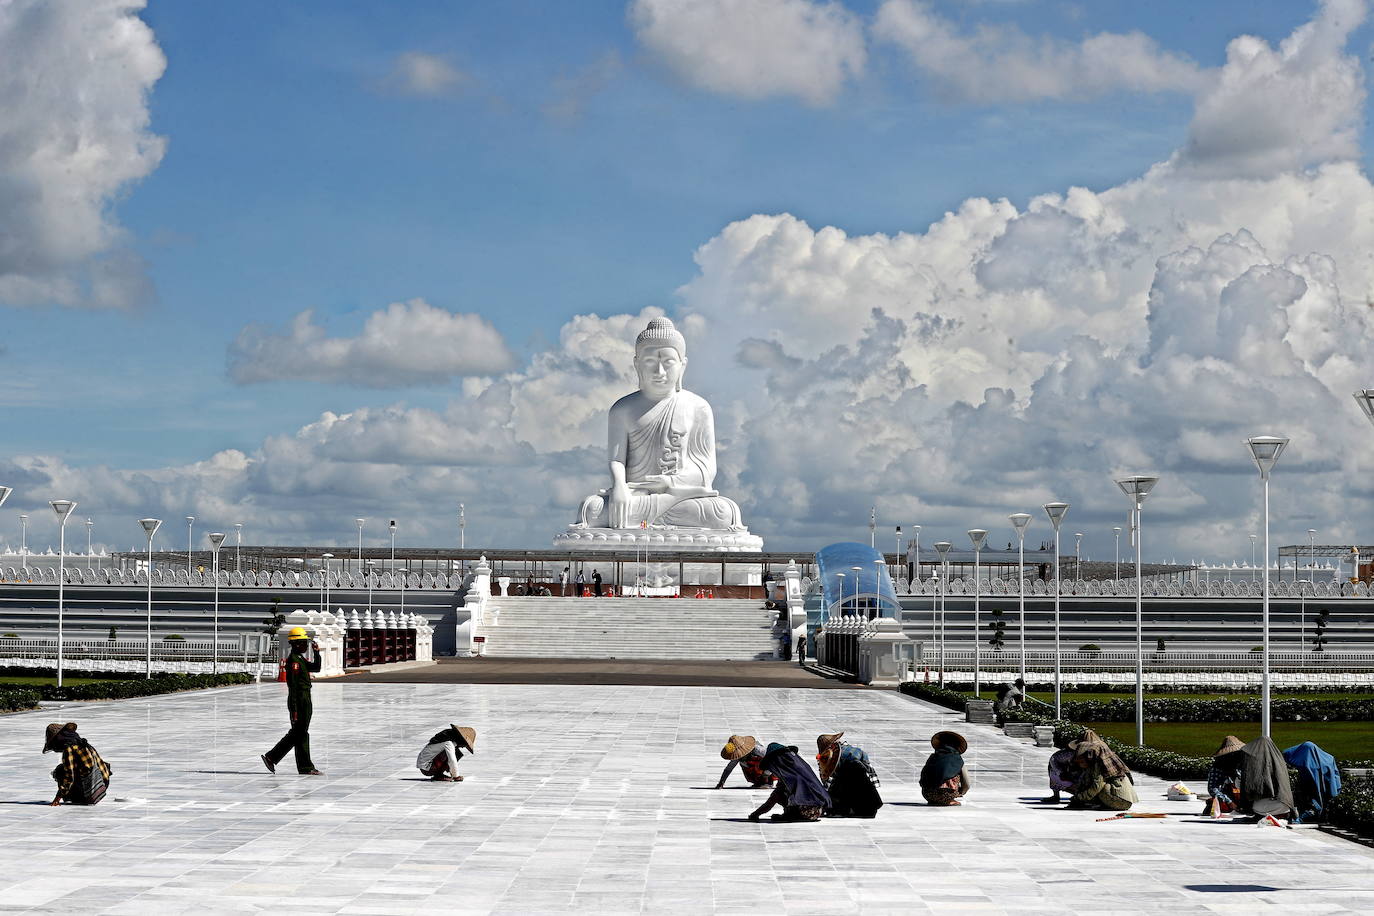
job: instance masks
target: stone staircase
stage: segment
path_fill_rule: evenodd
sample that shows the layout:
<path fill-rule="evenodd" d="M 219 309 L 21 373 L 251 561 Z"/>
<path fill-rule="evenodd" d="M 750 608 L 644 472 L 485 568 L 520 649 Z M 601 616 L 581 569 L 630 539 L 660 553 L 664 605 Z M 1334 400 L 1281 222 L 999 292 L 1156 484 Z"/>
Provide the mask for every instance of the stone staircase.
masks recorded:
<path fill-rule="evenodd" d="M 777 612 L 765 610 L 759 600 L 732 599 L 492 597 L 488 606 L 493 622 L 480 630 L 486 638 L 482 654 L 492 657 L 749 660 L 774 658 L 772 627 Z"/>

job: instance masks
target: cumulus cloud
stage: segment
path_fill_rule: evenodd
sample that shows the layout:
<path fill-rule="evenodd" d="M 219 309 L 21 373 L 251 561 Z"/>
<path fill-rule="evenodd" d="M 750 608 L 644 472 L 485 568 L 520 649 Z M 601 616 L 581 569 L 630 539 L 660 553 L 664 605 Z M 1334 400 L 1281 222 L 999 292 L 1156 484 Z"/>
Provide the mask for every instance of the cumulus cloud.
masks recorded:
<path fill-rule="evenodd" d="M 1186 145 L 1176 158 L 1176 164 L 1192 172 L 1217 177 L 1267 177 L 1319 163 L 1357 158 L 1366 94 L 1362 69 L 1356 57 L 1342 52 L 1349 34 L 1363 23 L 1367 12 L 1365 0 L 1323 0 L 1317 15 L 1274 48 L 1262 39 L 1247 35 L 1231 40 L 1219 79 L 1199 98 Z"/>
<path fill-rule="evenodd" d="M 0 119 L 0 303 L 12 305 L 56 305 L 98 308 L 130 308 L 150 300 L 153 292 L 142 260 L 129 247 L 127 234 L 114 217 L 112 206 L 124 190 L 156 169 L 164 153 L 164 140 L 151 133 L 147 97 L 167 63 L 150 29 L 138 16 L 144 0 L 87 0 L 83 2 L 13 1 L 0 4 L 0 94 L 5 116 Z"/>
<path fill-rule="evenodd" d="M 284 331 L 251 324 L 243 329 L 230 347 L 227 363 L 231 379 L 242 384 L 292 379 L 342 383 L 379 388 L 446 383 L 455 377 L 496 373 L 511 368 L 514 359 L 503 338 L 487 319 L 477 314 L 449 312 L 418 299 L 393 304 L 369 316 L 357 337 L 328 337 L 325 329 L 314 321 L 313 309 L 299 312 Z"/>
<path fill-rule="evenodd" d="M 1195 91 L 1204 84 L 1204 72 L 1186 57 L 1161 49 L 1154 40 L 1139 32 L 1121 33 L 1100 32 L 1075 43 L 1049 36 L 1032 36 L 1011 25 L 985 25 L 967 33 L 934 12 L 926 0 L 884 0 L 871 27 L 875 39 L 896 44 L 908 54 L 913 65 L 942 92 L 955 99 L 986 103 L 1017 102 L 1041 99 L 1082 99 L 1116 91 Z"/>
<path fill-rule="evenodd" d="M 867 55 L 861 20 L 839 3 L 813 0 L 632 0 L 628 15 L 639 41 L 683 82 L 709 91 L 749 99 L 791 95 L 815 106 L 832 102 L 849 79 L 863 72 Z"/>
<path fill-rule="evenodd" d="M 1148 506 L 1146 554 L 1187 559 L 1242 553 L 1258 522 L 1255 475 L 1241 440 L 1272 432 L 1293 438 L 1273 487 L 1274 539 L 1302 543 L 1310 526 L 1329 542 L 1353 541 L 1374 503 L 1367 423 L 1350 402 L 1350 391 L 1369 386 L 1374 324 L 1374 186 L 1340 144 L 1313 135 L 1306 146 L 1318 160 L 1251 170 L 1242 156 L 1199 169 L 1184 150 L 1117 187 L 1042 194 L 1020 208 L 1004 200 L 969 199 L 929 226 L 891 235 L 853 235 L 783 214 L 755 215 L 726 226 L 697 250 L 698 274 L 680 290 L 676 316 L 688 340 L 687 384 L 715 405 L 720 447 L 718 489 L 741 502 L 746 521 L 776 549 L 801 548 L 865 533 L 868 506 L 877 501 L 882 525 L 921 523 L 932 540 L 979 525 L 1011 538 L 1005 515 L 1066 498 L 1089 555 L 1106 556 L 1127 508 L 1111 477 L 1125 472 L 1158 472 L 1162 479 Z M 554 344 L 514 371 L 464 380 L 461 394 L 440 410 L 399 406 L 332 414 L 244 453 L 225 453 L 197 465 L 143 472 L 72 468 L 56 458 L 22 457 L 0 472 L 31 487 L 111 499 L 131 518 L 149 504 L 172 514 L 251 513 L 281 541 L 334 536 L 356 516 L 412 516 L 416 528 L 452 540 L 448 506 L 467 502 L 469 543 L 543 545 L 606 476 L 605 410 L 635 385 L 630 363 L 634 335 L 657 309 L 634 314 L 573 317 Z M 1307 67 L 1253 68 L 1246 59 L 1230 59 L 1217 78 L 1242 93 L 1253 79 L 1300 108 L 1324 102 L 1309 75 L 1346 56 L 1335 39 L 1309 48 Z M 1304 25 L 1281 48 L 1319 29 Z M 1343 121 L 1317 119 L 1338 134 Z"/>
<path fill-rule="evenodd" d="M 384 88 L 399 94 L 421 97 L 443 97 L 457 94 L 470 84 L 471 78 L 450 60 L 443 56 L 414 50 L 398 53 L 383 81 Z"/>

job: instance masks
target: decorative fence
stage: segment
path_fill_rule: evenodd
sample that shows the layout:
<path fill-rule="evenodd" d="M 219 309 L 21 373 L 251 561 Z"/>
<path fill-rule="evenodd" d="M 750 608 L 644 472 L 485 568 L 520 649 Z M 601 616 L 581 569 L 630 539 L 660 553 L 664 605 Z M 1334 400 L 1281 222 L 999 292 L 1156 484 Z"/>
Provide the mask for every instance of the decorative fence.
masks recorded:
<path fill-rule="evenodd" d="M 452 591 L 462 589 L 466 578 L 464 574 L 427 573 L 396 571 L 374 572 L 367 575 L 330 571 L 328 578 L 328 589 L 366 590 L 370 587 L 380 590 L 416 589 Z M 322 589 L 326 587 L 324 572 L 285 572 L 279 571 L 243 572 L 221 571 L 218 575 L 220 588 L 243 588 Z M 62 572 L 65 584 L 77 585 L 146 587 L 149 579 L 143 570 L 96 569 L 68 566 Z M 155 567 L 152 576 L 153 586 L 214 587 L 215 575 L 211 572 L 169 566 L 164 569 Z M 57 585 L 60 577 L 57 567 L 0 568 L 0 584 Z"/>
<path fill-rule="evenodd" d="M 275 663 L 271 638 L 265 634 L 252 634 L 218 642 L 218 663 L 215 642 L 207 640 L 154 640 L 151 647 L 151 670 L 156 673 L 185 673 L 194 674 L 222 672 L 272 673 Z M 63 638 L 62 649 L 64 670 L 99 672 L 143 672 L 148 668 L 149 646 L 144 639 L 105 640 L 86 638 Z M 36 662 L 45 665 L 56 662 L 58 642 L 57 637 L 0 637 L 0 666 L 33 666 Z"/>
<path fill-rule="evenodd" d="M 1262 598 L 1262 582 L 1238 580 L 1184 583 L 1146 579 L 1143 583 L 1143 596 L 1148 597 L 1173 598 Z M 1365 582 L 1351 583 L 1347 581 L 1321 582 L 1271 580 L 1270 597 L 1275 599 L 1312 598 L 1368 598 L 1372 593 Z M 1134 597 L 1136 580 L 1131 578 L 1118 580 L 1063 580 L 1060 595 L 1064 597 Z M 979 594 L 984 596 L 1015 597 L 1021 593 L 1016 580 L 994 579 L 983 580 Z M 941 591 L 936 579 L 910 583 L 902 580 L 897 583 L 898 594 L 933 597 Z M 1054 597 L 1053 580 L 1026 579 L 1025 591 L 1026 597 Z M 949 581 L 945 593 L 950 596 L 972 596 L 975 592 L 973 579 L 956 578 Z"/>

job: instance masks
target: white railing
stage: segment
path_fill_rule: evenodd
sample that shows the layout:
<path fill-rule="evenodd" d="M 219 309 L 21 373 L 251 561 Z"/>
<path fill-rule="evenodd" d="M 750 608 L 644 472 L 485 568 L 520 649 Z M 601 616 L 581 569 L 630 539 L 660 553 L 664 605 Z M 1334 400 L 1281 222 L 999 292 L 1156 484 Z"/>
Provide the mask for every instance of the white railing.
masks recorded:
<path fill-rule="evenodd" d="M 434 590 L 453 591 L 461 588 L 465 578 L 463 573 L 410 573 L 407 577 L 399 571 L 375 572 L 367 575 L 330 571 L 329 589 L 368 590 L 369 582 L 374 590 Z M 220 571 L 219 578 L 221 589 L 245 588 L 322 589 L 324 576 L 322 572 L 298 572 L 264 571 L 259 573 Z M 128 587 L 147 587 L 148 577 L 143 570 L 93 569 L 66 567 L 64 584 L 69 586 Z M 152 577 L 154 586 L 214 588 L 215 578 L 211 571 L 187 570 L 183 567 L 154 568 Z M 58 585 L 59 573 L 56 567 L 2 567 L 0 571 L 0 585 Z"/>
<path fill-rule="evenodd" d="M 259 633 L 229 641 L 220 640 L 217 666 L 215 662 L 214 642 L 206 640 L 154 640 L 151 648 L 152 670 L 156 673 L 210 673 L 216 669 L 220 672 L 272 673 L 274 662 L 270 642 Z M 141 672 L 147 668 L 148 646 L 143 639 L 104 640 L 85 638 L 65 638 L 62 642 L 63 669 L 88 671 Z M 0 667 L 46 665 L 57 662 L 57 637 L 0 637 Z"/>
<path fill-rule="evenodd" d="M 1142 591 L 1145 597 L 1174 598 L 1261 598 L 1262 582 L 1242 580 L 1180 583 L 1169 581 L 1145 580 Z M 1288 581 L 1271 581 L 1270 597 L 1277 599 L 1313 598 L 1320 599 L 1347 598 L 1366 599 L 1372 595 L 1367 583 Z M 1060 594 L 1064 597 L 1132 597 L 1136 594 L 1134 578 L 1117 580 L 1063 580 Z M 993 579 L 982 581 L 979 593 L 984 596 L 1014 597 L 1020 594 L 1016 580 Z M 898 582 L 898 592 L 903 595 L 934 596 L 940 589 L 936 580 L 928 579 L 914 583 Z M 1026 579 L 1025 591 L 1026 597 L 1053 597 L 1053 581 Z M 972 579 L 954 578 L 947 583 L 945 593 L 951 596 L 971 596 L 975 593 Z"/>

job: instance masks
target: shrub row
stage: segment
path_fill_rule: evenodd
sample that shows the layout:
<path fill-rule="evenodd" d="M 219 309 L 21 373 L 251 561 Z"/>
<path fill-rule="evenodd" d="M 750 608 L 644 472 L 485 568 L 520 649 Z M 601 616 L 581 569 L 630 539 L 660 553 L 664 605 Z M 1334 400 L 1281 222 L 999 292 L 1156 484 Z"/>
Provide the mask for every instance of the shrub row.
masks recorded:
<path fill-rule="evenodd" d="M 0 690 L 21 690 L 47 701 L 96 700 L 123 699 L 189 690 L 249 683 L 253 681 L 253 676 L 245 673 L 229 673 L 214 675 L 189 675 L 159 674 L 150 679 L 136 679 L 105 681 L 86 684 L 44 685 L 32 688 L 0 683 Z M 23 709 L 37 705 L 37 699 L 32 703 Z"/>
<path fill-rule="evenodd" d="M 1374 836 L 1374 777 L 1354 777 L 1343 780 L 1341 791 L 1328 805 L 1325 812 L 1329 823 L 1335 826 L 1353 830 L 1367 837 Z"/>
<path fill-rule="evenodd" d="M 1232 700 L 1153 698 L 1144 700 L 1144 717 L 1147 722 L 1251 722 L 1260 720 L 1260 701 L 1256 699 Z M 1348 699 L 1279 699 L 1271 701 L 1271 716 L 1274 721 L 1368 721 L 1374 718 L 1374 700 Z M 1097 721 L 1126 722 L 1135 720 L 1135 704 L 1133 698 L 1106 700 L 1068 700 L 1061 703 L 1063 717 L 1076 721 Z"/>
<path fill-rule="evenodd" d="M 916 682 L 907 682 L 900 685 L 900 691 L 909 695 L 952 709 L 962 712 L 968 699 L 966 695 L 956 690 L 940 687 L 936 685 Z"/>
<path fill-rule="evenodd" d="M 9 686 L 0 684 L 0 712 L 4 712 L 36 708 L 42 698 L 39 690 L 25 686 Z"/>

